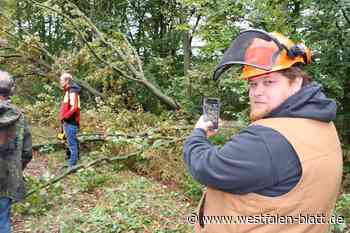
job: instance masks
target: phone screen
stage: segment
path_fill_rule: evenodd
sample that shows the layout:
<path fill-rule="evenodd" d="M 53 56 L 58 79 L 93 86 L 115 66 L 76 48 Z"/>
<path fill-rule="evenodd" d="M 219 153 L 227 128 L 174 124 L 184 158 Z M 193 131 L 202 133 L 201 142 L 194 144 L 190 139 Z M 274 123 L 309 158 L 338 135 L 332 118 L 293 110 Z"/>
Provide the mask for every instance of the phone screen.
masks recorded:
<path fill-rule="evenodd" d="M 215 130 L 218 129 L 218 124 L 220 109 L 220 102 L 218 98 L 214 98 L 204 97 L 203 102 L 203 113 L 207 119 L 211 121 L 214 125 L 213 129 Z"/>

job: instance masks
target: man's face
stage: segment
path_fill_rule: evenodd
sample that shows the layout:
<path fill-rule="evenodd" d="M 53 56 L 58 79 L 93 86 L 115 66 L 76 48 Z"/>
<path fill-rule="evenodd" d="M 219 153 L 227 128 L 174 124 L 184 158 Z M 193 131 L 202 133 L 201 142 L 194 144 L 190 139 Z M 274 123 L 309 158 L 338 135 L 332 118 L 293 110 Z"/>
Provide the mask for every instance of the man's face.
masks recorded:
<path fill-rule="evenodd" d="M 60 85 L 63 90 L 64 88 L 68 82 L 68 80 L 64 79 L 66 78 L 60 77 Z"/>
<path fill-rule="evenodd" d="M 262 118 L 268 114 L 273 110 L 279 106 L 292 95 L 301 89 L 302 82 L 302 78 L 296 78 L 292 83 L 289 79 L 278 72 L 274 72 L 255 78 L 249 79 L 249 94 L 251 113 L 250 111 L 250 116 L 251 122 Z"/>

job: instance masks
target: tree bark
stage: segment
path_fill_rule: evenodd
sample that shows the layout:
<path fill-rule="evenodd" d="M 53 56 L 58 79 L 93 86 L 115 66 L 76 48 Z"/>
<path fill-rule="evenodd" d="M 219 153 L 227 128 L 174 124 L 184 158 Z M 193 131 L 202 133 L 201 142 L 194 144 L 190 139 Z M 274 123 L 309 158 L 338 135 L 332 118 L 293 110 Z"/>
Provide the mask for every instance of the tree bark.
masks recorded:
<path fill-rule="evenodd" d="M 184 75 L 187 75 L 190 68 L 191 62 L 191 50 L 190 37 L 190 33 L 189 31 L 185 31 L 183 34 L 183 41 L 184 59 Z"/>

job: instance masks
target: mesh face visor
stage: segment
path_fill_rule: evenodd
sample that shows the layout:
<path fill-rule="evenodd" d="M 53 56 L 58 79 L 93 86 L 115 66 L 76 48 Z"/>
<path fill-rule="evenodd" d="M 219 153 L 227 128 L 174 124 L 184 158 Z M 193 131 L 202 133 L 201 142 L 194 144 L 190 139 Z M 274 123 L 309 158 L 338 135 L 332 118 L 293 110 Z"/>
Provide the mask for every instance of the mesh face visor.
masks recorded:
<path fill-rule="evenodd" d="M 217 66 L 213 75 L 213 79 L 215 80 L 219 79 L 220 75 L 231 67 L 232 65 L 237 64 L 243 65 L 248 68 L 248 67 L 265 71 L 271 71 L 276 62 L 276 59 L 283 49 L 289 50 L 275 38 L 269 34 L 263 31 L 257 30 L 247 30 L 240 33 L 236 39 L 232 43 L 228 50 L 225 53 L 218 66 Z"/>

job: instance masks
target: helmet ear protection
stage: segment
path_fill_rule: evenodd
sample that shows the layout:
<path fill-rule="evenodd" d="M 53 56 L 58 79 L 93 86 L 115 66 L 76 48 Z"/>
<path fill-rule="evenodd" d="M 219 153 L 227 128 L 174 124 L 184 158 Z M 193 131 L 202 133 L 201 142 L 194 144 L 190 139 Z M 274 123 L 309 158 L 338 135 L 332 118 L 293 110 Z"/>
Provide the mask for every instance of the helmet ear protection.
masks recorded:
<path fill-rule="evenodd" d="M 269 33 L 269 34 L 273 39 L 275 42 L 279 43 L 281 47 L 285 49 L 287 52 L 287 56 L 292 59 L 294 59 L 298 57 L 302 57 L 305 64 L 311 64 L 312 62 L 312 52 L 308 47 L 307 48 L 303 42 L 291 45 L 292 41 L 291 41 L 286 37 L 278 33 L 272 32 L 274 33 Z"/>
<path fill-rule="evenodd" d="M 295 58 L 297 56 L 303 56 L 305 55 L 305 51 L 303 46 L 301 45 L 303 44 L 295 44 L 297 45 L 293 45 L 288 51 L 288 56 L 291 58 Z"/>
<path fill-rule="evenodd" d="M 298 56 L 299 56 L 303 57 L 305 64 L 310 64 L 311 62 L 311 57 L 309 58 L 307 51 L 308 50 L 304 44 L 296 44 L 287 50 L 287 56 L 293 59 Z"/>

